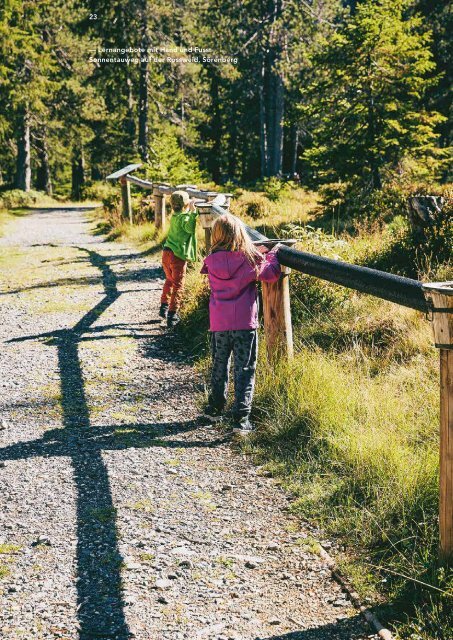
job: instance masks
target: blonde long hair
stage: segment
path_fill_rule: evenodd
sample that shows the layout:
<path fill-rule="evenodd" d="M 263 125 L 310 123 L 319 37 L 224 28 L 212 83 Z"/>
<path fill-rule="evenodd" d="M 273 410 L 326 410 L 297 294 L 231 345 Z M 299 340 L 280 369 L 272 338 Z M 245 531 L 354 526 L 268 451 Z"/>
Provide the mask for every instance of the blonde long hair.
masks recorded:
<path fill-rule="evenodd" d="M 257 264 L 262 261 L 262 255 L 256 248 L 247 234 L 244 225 L 238 218 L 231 214 L 223 214 L 216 219 L 213 225 L 211 235 L 211 253 L 221 250 L 242 252 L 252 266 L 256 268 Z"/>

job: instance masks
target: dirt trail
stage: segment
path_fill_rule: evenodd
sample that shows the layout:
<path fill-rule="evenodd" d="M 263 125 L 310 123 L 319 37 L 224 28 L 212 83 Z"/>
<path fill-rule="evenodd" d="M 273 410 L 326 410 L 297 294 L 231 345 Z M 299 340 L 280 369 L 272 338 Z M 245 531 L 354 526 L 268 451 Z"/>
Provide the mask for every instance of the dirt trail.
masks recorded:
<path fill-rule="evenodd" d="M 0 243 L 0 484 L 0 637 L 7 639 L 164 639 L 319 640 L 372 638 L 321 560 L 308 548 L 309 533 L 286 513 L 287 499 L 271 480 L 260 476 L 248 462 L 232 450 L 223 433 L 200 420 L 195 398 L 200 382 L 181 353 L 167 347 L 170 338 L 155 319 L 162 276 L 154 258 L 124 245 L 106 243 L 91 233 L 93 224 L 85 212 L 74 210 L 37 211 L 12 223 Z"/>

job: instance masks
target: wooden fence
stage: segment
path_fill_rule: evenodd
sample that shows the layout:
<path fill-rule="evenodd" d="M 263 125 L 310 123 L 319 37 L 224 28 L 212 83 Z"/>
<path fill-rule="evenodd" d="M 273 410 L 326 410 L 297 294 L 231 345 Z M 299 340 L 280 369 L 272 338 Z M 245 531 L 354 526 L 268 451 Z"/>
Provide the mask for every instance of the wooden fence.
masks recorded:
<path fill-rule="evenodd" d="M 278 258 L 282 268 L 282 275 L 278 283 L 262 283 L 264 329 L 269 359 L 293 356 L 293 348 L 289 283 L 289 274 L 291 269 L 313 276 L 423 312 L 432 323 L 435 347 L 440 351 L 440 475 L 439 530 L 440 537 L 439 558 L 441 564 L 451 564 L 453 560 L 453 282 L 424 283 L 392 274 L 314 255 L 293 248 L 294 241 L 285 240 L 278 252 Z M 129 175 L 141 165 L 129 165 L 110 175 L 107 179 L 118 179 L 121 185 L 123 215 L 133 221 L 130 194 L 130 183 L 153 191 L 155 202 L 155 223 L 158 228 L 165 227 L 165 196 L 178 189 L 183 189 L 196 199 L 201 222 L 205 230 L 206 247 L 208 252 L 210 245 L 210 229 L 216 217 L 227 212 L 232 195 L 201 190 L 193 185 L 180 185 L 172 187 L 166 183 L 153 183 Z M 279 240 L 270 240 L 257 231 L 246 226 L 249 235 L 254 242 L 274 246 Z"/>

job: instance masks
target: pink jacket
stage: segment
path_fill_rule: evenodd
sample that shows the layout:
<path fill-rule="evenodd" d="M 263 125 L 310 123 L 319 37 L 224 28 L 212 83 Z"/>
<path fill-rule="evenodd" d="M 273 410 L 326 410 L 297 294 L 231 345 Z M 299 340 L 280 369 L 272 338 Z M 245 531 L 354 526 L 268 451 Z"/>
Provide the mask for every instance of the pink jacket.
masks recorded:
<path fill-rule="evenodd" d="M 275 252 L 271 251 L 265 255 L 259 264 L 256 272 L 242 252 L 232 251 L 218 251 L 207 256 L 200 272 L 208 275 L 211 291 L 209 307 L 210 315 L 210 331 L 247 330 L 256 329 L 258 325 L 257 292 L 256 280 L 271 282 L 278 280 L 281 270 Z"/>

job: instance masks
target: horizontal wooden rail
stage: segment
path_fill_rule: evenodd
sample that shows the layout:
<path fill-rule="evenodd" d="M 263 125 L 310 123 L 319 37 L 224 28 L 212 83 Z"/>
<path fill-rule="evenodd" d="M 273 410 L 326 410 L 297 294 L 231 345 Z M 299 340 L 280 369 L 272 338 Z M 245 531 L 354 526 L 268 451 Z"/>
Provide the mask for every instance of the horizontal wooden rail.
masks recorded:
<path fill-rule="evenodd" d="M 132 205 L 130 191 L 130 183 L 134 184 L 142 188 L 152 190 L 155 202 L 155 221 L 156 227 L 161 228 L 165 227 L 166 215 L 165 197 L 178 190 L 184 190 L 193 198 L 198 200 L 199 202 L 212 201 L 227 208 L 228 209 L 232 195 L 231 193 L 224 193 L 220 194 L 217 192 L 199 189 L 194 185 L 184 184 L 173 187 L 167 183 L 161 182 L 154 182 L 131 175 L 131 173 L 142 166 L 141 164 L 130 164 L 114 172 L 106 177 L 107 180 L 117 180 L 121 183 L 122 205 L 122 212 L 124 217 L 128 217 L 132 225 L 133 219 Z M 205 237 L 208 239 L 208 232 Z"/>
<path fill-rule="evenodd" d="M 429 312 L 430 306 L 425 297 L 422 283 L 418 281 L 393 274 L 300 251 L 291 247 L 282 246 L 278 252 L 279 261 L 282 265 L 303 273 L 310 275 L 383 299 L 424 312 Z M 256 242 L 269 240 L 264 235 L 246 225 L 247 232 L 252 240 Z M 218 214 L 227 213 L 221 207 L 213 205 L 212 210 Z"/>
<path fill-rule="evenodd" d="M 125 178 L 127 181 L 131 183 L 146 189 L 153 189 L 155 185 L 154 186 L 152 182 L 142 179 L 135 177 L 137 176 L 126 175 Z"/>
<path fill-rule="evenodd" d="M 412 279 L 365 267 L 327 258 L 283 246 L 278 252 L 278 256 L 280 263 L 306 274 L 344 286 L 348 288 L 424 312 L 429 311 L 429 306 L 425 298 L 422 283 Z"/>
<path fill-rule="evenodd" d="M 423 312 L 430 312 L 434 331 L 435 345 L 440 351 L 440 480 L 439 525 L 440 538 L 439 559 L 449 565 L 453 559 L 453 282 L 424 284 L 409 278 L 300 251 L 288 245 L 291 241 L 284 241 L 278 252 L 278 258 L 282 268 L 282 276 L 277 283 L 263 283 L 264 326 L 269 359 L 284 355 L 292 357 L 292 332 L 288 275 L 291 269 L 385 300 Z M 130 182 L 144 188 L 152 188 L 156 204 L 155 215 L 156 226 L 165 226 L 165 197 L 179 189 L 187 191 L 191 197 L 195 198 L 205 232 L 206 247 L 209 252 L 212 225 L 216 217 L 227 213 L 231 195 L 202 190 L 193 185 L 180 185 L 173 187 L 165 183 L 153 183 L 128 175 L 141 165 L 129 165 L 107 177 L 119 180 L 122 186 L 124 216 L 128 214 L 132 222 L 129 187 Z M 248 235 L 255 242 L 269 245 L 278 241 L 270 240 L 258 231 L 245 225 Z"/>

